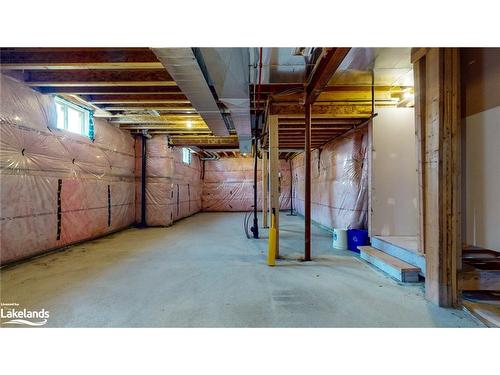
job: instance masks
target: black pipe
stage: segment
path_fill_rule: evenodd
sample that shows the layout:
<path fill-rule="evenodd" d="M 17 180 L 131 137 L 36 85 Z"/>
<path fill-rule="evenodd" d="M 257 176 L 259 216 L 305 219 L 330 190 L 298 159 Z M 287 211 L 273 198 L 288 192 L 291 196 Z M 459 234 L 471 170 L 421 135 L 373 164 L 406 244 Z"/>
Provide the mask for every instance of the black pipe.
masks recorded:
<path fill-rule="evenodd" d="M 293 209 L 293 175 L 292 162 L 290 159 L 290 216 L 294 216 Z"/>
<path fill-rule="evenodd" d="M 257 209 L 257 179 L 258 157 L 258 130 L 257 125 L 255 129 L 254 150 L 254 187 L 253 185 L 254 191 L 254 213 L 253 226 L 251 229 L 254 238 L 257 239 L 259 238 L 258 224 Z M 258 124 L 256 120 L 256 125 Z"/>
<path fill-rule="evenodd" d="M 141 188 L 141 227 L 147 227 L 146 218 L 146 138 L 143 134 L 142 139 L 142 153 Z"/>

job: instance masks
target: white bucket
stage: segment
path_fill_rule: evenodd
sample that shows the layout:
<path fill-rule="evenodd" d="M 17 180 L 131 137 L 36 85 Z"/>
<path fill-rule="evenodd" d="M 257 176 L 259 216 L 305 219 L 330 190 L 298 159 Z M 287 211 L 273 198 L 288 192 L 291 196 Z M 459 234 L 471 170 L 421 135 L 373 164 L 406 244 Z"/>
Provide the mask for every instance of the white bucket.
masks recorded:
<path fill-rule="evenodd" d="M 347 250 L 347 230 L 339 229 L 334 227 L 333 232 L 333 240 L 332 242 L 333 248 L 343 250 Z"/>

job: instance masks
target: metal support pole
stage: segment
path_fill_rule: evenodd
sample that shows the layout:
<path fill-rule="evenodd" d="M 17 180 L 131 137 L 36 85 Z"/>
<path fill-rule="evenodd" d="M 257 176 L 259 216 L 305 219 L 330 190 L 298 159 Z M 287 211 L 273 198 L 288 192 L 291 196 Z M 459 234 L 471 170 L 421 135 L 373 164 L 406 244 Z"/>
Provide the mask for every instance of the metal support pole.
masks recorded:
<path fill-rule="evenodd" d="M 304 261 L 311 261 L 311 104 L 307 103 L 305 105 L 305 199 L 305 238 Z"/>
<path fill-rule="evenodd" d="M 142 138 L 142 149 L 141 156 L 142 154 L 141 177 L 141 227 L 147 227 L 146 218 L 146 145 L 147 137 L 143 135 Z"/>
<path fill-rule="evenodd" d="M 291 160 L 289 161 L 290 165 L 290 216 L 294 216 L 293 209 L 293 175 L 292 162 Z"/>
<path fill-rule="evenodd" d="M 254 213 L 253 226 L 251 229 L 254 238 L 257 239 L 259 238 L 258 220 L 257 213 L 258 194 L 257 193 L 257 181 L 258 159 L 258 131 L 259 130 L 255 129 L 254 152 L 254 186 L 253 184 L 254 192 Z"/>

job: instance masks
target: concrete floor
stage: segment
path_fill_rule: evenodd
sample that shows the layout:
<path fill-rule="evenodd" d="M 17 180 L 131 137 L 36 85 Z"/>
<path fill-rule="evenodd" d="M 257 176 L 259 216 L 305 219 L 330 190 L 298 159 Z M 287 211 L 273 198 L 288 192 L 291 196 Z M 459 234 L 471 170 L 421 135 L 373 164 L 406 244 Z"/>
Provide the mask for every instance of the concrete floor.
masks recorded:
<path fill-rule="evenodd" d="M 286 257 L 273 268 L 266 266 L 267 230 L 263 230 L 261 240 L 247 240 L 242 229 L 243 213 L 202 213 L 183 220 L 168 228 L 130 229 L 1 270 L 1 302 L 18 302 L 21 308 L 50 310 L 49 327 L 475 327 L 480 326 L 463 311 L 443 309 L 426 302 L 423 297 L 423 284 L 402 285 L 362 261 L 351 252 L 332 250 L 330 233 L 313 227 L 313 262 L 302 263 L 293 259 L 301 256 L 303 247 L 303 218 L 281 215 L 281 253 Z"/>

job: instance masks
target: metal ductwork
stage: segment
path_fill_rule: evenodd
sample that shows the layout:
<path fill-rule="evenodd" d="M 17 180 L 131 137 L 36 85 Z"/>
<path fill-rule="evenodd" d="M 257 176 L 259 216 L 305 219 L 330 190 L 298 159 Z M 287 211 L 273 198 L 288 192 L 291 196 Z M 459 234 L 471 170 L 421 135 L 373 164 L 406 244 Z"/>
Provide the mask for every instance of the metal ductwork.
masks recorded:
<path fill-rule="evenodd" d="M 190 48 L 153 48 L 152 50 L 186 96 L 203 119 L 214 135 L 219 136 L 225 136 L 229 135 L 228 129 L 205 77 L 192 49 Z"/>
<path fill-rule="evenodd" d="M 306 83 L 308 74 L 314 66 L 314 60 L 315 56 L 321 49 L 309 47 L 285 48 L 271 48 L 267 47 L 263 48 L 262 61 L 263 62 L 261 84 L 284 83 Z M 257 67 L 259 60 L 259 55 L 258 48 L 252 48 L 250 51 L 250 65 Z M 256 68 L 251 70 L 250 75 L 250 82 L 254 84 L 258 84 L 258 71 Z"/>
<path fill-rule="evenodd" d="M 204 66 L 208 74 L 210 81 L 216 91 L 218 98 L 229 110 L 231 119 L 239 139 L 240 152 L 245 153 L 251 153 L 252 143 L 249 87 L 250 67 L 249 48 L 200 48 Z"/>

